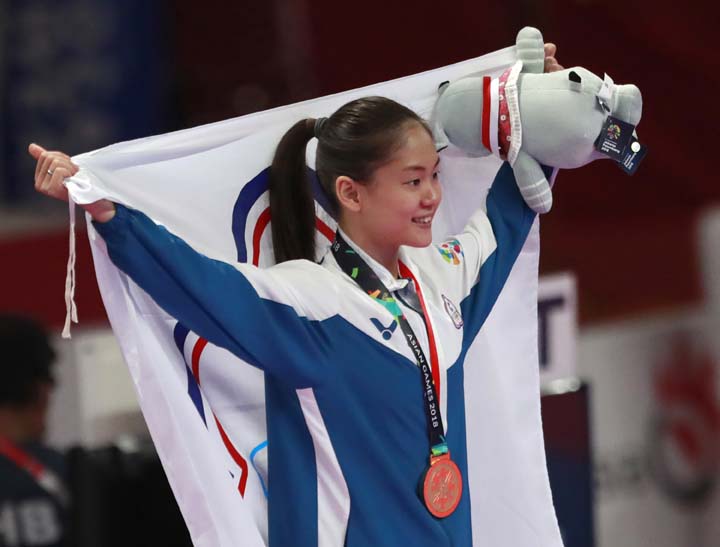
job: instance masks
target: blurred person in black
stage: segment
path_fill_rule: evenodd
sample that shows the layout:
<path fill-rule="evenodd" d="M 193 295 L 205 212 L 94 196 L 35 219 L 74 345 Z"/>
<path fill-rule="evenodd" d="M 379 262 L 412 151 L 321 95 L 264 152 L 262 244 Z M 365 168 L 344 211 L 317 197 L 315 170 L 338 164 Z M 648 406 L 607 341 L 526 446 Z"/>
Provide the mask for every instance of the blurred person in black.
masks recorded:
<path fill-rule="evenodd" d="M 34 321 L 18 316 L 0 313 L 0 345 L 2 352 L 0 359 L 0 547 L 66 547 L 67 497 L 65 482 L 65 462 L 61 454 L 43 445 L 42 439 L 45 429 L 49 400 L 54 383 L 51 369 L 55 360 L 55 353 L 43 328 Z"/>

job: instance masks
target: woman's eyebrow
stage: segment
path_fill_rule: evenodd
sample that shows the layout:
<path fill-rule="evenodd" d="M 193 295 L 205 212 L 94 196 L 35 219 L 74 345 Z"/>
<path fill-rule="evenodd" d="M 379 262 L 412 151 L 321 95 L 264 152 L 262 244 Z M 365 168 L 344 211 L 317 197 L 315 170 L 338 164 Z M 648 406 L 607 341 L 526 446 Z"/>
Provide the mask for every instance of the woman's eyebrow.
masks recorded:
<path fill-rule="evenodd" d="M 425 167 L 420 165 L 413 165 L 403 168 L 403 171 L 425 171 Z M 439 165 L 440 161 L 440 157 L 439 156 L 433 167 L 433 169 L 437 167 Z"/>

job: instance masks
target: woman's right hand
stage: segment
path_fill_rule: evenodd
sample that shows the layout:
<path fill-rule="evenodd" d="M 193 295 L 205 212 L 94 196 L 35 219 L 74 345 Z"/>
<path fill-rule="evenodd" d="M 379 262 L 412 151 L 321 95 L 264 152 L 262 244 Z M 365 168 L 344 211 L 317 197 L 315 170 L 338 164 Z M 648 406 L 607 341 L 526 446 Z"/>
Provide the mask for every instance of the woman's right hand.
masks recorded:
<path fill-rule="evenodd" d="M 68 193 L 63 181 L 79 172 L 79 167 L 73 163 L 68 155 L 59 151 L 48 151 L 38 144 L 33 143 L 28 146 L 28 153 L 36 160 L 35 180 L 35 188 L 38 192 L 57 199 L 68 201 Z M 104 199 L 82 206 L 97 222 L 105 222 L 111 219 L 115 213 L 115 206 L 111 201 Z"/>

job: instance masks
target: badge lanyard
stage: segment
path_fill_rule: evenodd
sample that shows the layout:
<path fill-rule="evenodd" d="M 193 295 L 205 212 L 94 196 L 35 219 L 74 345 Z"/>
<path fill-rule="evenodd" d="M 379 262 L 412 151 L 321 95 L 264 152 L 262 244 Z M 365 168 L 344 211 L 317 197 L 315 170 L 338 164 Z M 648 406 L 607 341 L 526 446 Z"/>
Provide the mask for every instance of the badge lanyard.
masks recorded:
<path fill-rule="evenodd" d="M 0 455 L 4 456 L 12 462 L 19 468 L 24 470 L 33 477 L 39 486 L 40 486 L 50 494 L 62 505 L 67 505 L 69 498 L 66 490 L 60 478 L 30 454 L 9 440 L 0 436 Z"/>
<path fill-rule="evenodd" d="M 353 279 L 371 297 L 378 301 L 393 314 L 401 329 L 420 370 L 422 383 L 424 406 L 430 443 L 430 465 L 422 477 L 419 488 L 428 510 L 435 516 L 442 518 L 452 513 L 458 505 L 462 491 L 462 481 L 459 469 L 451 459 L 445 437 L 439 402 L 430 365 L 411 327 L 391 293 L 364 260 L 347 243 L 338 231 L 331 248 L 336 261 L 343 271 Z M 429 320 L 423 316 L 424 321 Z"/>

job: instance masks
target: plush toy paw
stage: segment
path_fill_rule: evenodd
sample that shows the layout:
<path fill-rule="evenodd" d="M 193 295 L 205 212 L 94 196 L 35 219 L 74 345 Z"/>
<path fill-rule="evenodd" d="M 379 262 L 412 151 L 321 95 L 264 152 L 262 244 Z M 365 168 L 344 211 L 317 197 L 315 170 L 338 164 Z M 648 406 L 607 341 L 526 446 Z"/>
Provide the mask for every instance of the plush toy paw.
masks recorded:
<path fill-rule="evenodd" d="M 517 59 L 523 62 L 522 72 L 535 73 L 544 73 L 544 61 L 545 57 L 544 50 L 544 40 L 542 34 L 538 29 L 531 27 L 525 27 L 517 33 L 516 42 Z"/>

